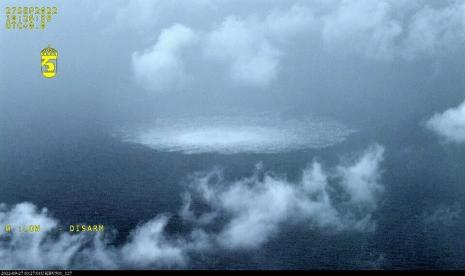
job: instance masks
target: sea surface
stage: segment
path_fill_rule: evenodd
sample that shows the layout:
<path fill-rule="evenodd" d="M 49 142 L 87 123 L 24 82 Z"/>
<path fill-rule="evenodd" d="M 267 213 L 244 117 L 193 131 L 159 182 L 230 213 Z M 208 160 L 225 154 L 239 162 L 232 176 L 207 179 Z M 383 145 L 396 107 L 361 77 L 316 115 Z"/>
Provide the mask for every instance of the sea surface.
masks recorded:
<path fill-rule="evenodd" d="M 329 167 L 338 164 L 342 157 L 360 152 L 373 143 L 384 144 L 386 151 L 383 169 L 382 182 L 386 189 L 374 218 L 377 226 L 374 233 L 348 233 L 331 234 L 321 230 L 295 225 L 288 225 L 260 249 L 245 251 L 225 251 L 193 257 L 190 268 L 261 269 L 358 269 L 362 268 L 411 269 L 465 268 L 465 222 L 462 211 L 465 206 L 465 162 L 465 151 L 462 147 L 444 144 L 417 123 L 361 125 L 342 142 L 320 148 L 299 148 L 288 151 L 267 153 L 249 152 L 220 153 L 203 151 L 192 154 L 174 150 L 164 151 L 145 145 L 126 141 L 98 128 L 81 129 L 54 132 L 44 128 L 26 129 L 18 128 L 2 134 L 0 164 L 0 202 L 12 205 L 27 201 L 46 208 L 64 225 L 79 223 L 102 224 L 117 231 L 116 243 L 124 242 L 131 229 L 161 213 L 173 214 L 166 231 L 176 234 L 186 231 L 176 214 L 182 203 L 181 195 L 187 184 L 187 176 L 199 171 L 208 171 L 217 165 L 225 169 L 225 178 L 233 180 L 252 175 L 255 164 L 262 162 L 266 170 L 285 175 L 290 179 L 298 179 L 303 168 L 316 158 Z"/>

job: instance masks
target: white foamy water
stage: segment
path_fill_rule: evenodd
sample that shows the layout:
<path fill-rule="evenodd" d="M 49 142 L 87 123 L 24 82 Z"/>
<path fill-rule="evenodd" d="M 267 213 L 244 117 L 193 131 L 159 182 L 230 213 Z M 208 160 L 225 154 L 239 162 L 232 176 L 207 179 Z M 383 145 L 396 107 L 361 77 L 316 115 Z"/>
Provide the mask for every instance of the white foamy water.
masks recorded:
<path fill-rule="evenodd" d="M 355 131 L 338 122 L 318 119 L 292 120 L 281 119 L 276 116 L 261 115 L 263 116 L 217 117 L 171 118 L 158 119 L 152 127 L 147 129 L 126 129 L 122 131 L 122 137 L 124 141 L 142 144 L 157 150 L 172 152 L 176 151 L 191 154 L 212 152 L 225 154 L 246 153 L 275 153 L 292 151 L 311 148 L 321 148 L 330 146 L 344 141 L 348 135 Z"/>

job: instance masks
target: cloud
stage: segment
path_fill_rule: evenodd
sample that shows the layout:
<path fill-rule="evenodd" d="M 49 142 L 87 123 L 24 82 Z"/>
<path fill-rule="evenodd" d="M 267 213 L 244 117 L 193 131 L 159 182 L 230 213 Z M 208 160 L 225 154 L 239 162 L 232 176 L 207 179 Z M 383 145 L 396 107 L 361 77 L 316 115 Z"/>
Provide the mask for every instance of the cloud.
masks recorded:
<path fill-rule="evenodd" d="M 183 49 L 192 45 L 196 39 L 196 35 L 190 28 L 177 24 L 161 32 L 155 45 L 142 53 L 136 52 L 132 54 L 132 67 L 136 81 L 148 90 L 161 93 L 169 91 L 182 89 L 188 80 L 189 77 L 184 68 L 184 63 L 181 56 Z"/>
<path fill-rule="evenodd" d="M 342 179 L 341 184 L 348 192 L 351 197 L 350 199 L 352 203 L 359 204 L 376 205 L 375 196 L 383 192 L 383 186 L 379 185 L 380 173 L 380 162 L 383 158 L 384 149 L 379 146 L 375 146 L 364 155 L 352 166 L 342 166 L 338 167 L 339 173 Z"/>
<path fill-rule="evenodd" d="M 465 39 L 465 4 L 459 1 L 455 1 L 449 5 L 435 9 L 427 5 L 414 14 L 408 27 L 408 32 L 407 36 L 403 42 L 404 49 L 404 56 L 408 59 L 412 59 L 418 56 L 425 56 L 429 57 L 439 55 L 445 55 L 448 51 L 455 50 L 462 46 Z"/>
<path fill-rule="evenodd" d="M 287 71 L 282 62 L 290 56 L 292 45 L 302 44 L 314 51 L 332 55 L 353 55 L 376 61 L 389 61 L 397 59 L 410 61 L 414 59 L 440 57 L 462 49 L 465 41 L 465 4 L 455 1 L 432 6 L 425 2 L 411 1 L 369 0 L 353 1 L 340 0 L 331 2 L 317 1 L 303 3 L 295 2 L 288 5 L 265 5 L 262 10 L 252 10 L 246 15 L 231 14 L 224 16 L 219 23 L 216 16 L 201 27 L 197 26 L 192 28 L 176 23 L 163 31 L 155 45 L 143 54 L 137 52 L 133 54 L 133 68 L 137 81 L 149 90 L 158 91 L 179 90 L 188 78 L 199 83 L 212 81 L 197 71 L 200 67 L 212 72 L 225 72 L 232 86 L 260 88 L 268 87 L 279 78 L 280 72 Z M 221 14 L 226 13 L 213 3 L 200 1 L 196 4 L 197 8 L 206 7 L 217 11 Z M 192 44 L 196 40 L 199 46 L 187 54 L 196 57 L 188 59 L 180 53 Z M 184 65 L 187 60 L 196 60 L 192 67 L 196 70 L 187 72 Z M 312 40 L 312 44 L 305 43 Z"/>
<path fill-rule="evenodd" d="M 370 58 L 390 58 L 393 54 L 395 50 L 395 40 L 402 32 L 402 28 L 401 23 L 392 18 L 393 11 L 393 7 L 388 1 L 340 1 L 339 5 L 332 12 L 322 17 L 323 23 L 322 38 L 326 45 L 334 51 L 345 51 L 354 52 Z"/>
<path fill-rule="evenodd" d="M 263 87 L 267 86 L 276 79 L 278 74 L 280 61 L 282 54 L 279 46 L 279 42 L 293 38 L 310 26 L 313 22 L 313 17 L 309 10 L 299 5 L 293 5 L 288 10 L 282 11 L 271 10 L 266 17 L 261 18 L 253 17 L 243 19 L 232 16 L 228 17 L 217 27 L 212 30 L 207 36 L 204 51 L 207 58 L 219 60 L 225 62 L 229 67 L 230 77 L 235 83 L 248 85 L 258 87 Z"/>
<path fill-rule="evenodd" d="M 282 225 L 287 222 L 298 222 L 319 228 L 340 231 L 345 230 L 372 231 L 374 226 L 371 220 L 371 215 L 377 208 L 377 202 L 383 190 L 379 180 L 380 176 L 379 165 L 383 158 L 383 147 L 376 145 L 368 149 L 354 164 L 347 166 L 341 166 L 333 173 L 326 172 L 319 163 L 315 162 L 307 169 L 303 171 L 303 177 L 296 183 L 290 182 L 284 178 L 268 173 L 263 173 L 260 164 L 251 177 L 230 182 L 225 180 L 221 170 L 216 169 L 203 175 L 197 175 L 191 185 L 194 192 L 187 197 L 186 204 L 182 212 L 183 217 L 191 221 L 196 221 L 201 225 L 214 223 L 216 219 L 221 220 L 229 218 L 220 232 L 214 233 L 216 242 L 222 247 L 229 249 L 251 249 L 260 247 L 279 232 Z M 210 207 L 210 212 L 201 212 L 199 217 L 195 217 L 195 209 L 191 210 L 193 198 Z"/>
<path fill-rule="evenodd" d="M 131 235 L 130 241 L 122 247 L 121 251 L 124 259 L 129 263 L 136 266 L 141 267 L 157 264 L 171 265 L 174 264 L 183 264 L 186 260 L 185 254 L 183 246 L 183 241 L 169 241 L 164 235 L 163 231 L 168 222 L 168 216 L 160 216 L 138 227 Z"/>
<path fill-rule="evenodd" d="M 181 86 L 185 81 L 187 74 L 184 69 L 184 63 L 181 53 L 182 49 L 188 47 L 198 40 L 201 45 L 199 49 L 202 53 L 192 52 L 203 56 L 200 60 L 202 67 L 213 68 L 219 63 L 227 67 L 228 77 L 233 84 L 249 86 L 258 88 L 267 86 L 277 78 L 281 56 L 281 52 L 279 44 L 288 39 L 296 36 L 313 21 L 308 9 L 298 5 L 293 5 L 290 9 L 283 11 L 270 11 L 267 16 L 259 18 L 255 17 L 241 18 L 234 16 L 228 16 L 217 26 L 210 30 L 198 30 L 194 33 L 191 29 L 180 24 L 176 24 L 169 28 L 163 30 L 156 44 L 143 54 L 136 52 L 132 55 L 133 70 L 137 81 L 147 89 L 153 91 L 167 91 L 175 85 Z M 193 76 L 196 72 L 189 72 Z"/>
<path fill-rule="evenodd" d="M 259 30 L 254 29 L 254 26 L 236 18 L 230 17 L 223 22 L 220 27 L 216 29 L 208 35 L 206 46 L 204 50 L 207 57 L 220 60 L 229 64 L 230 68 L 230 77 L 234 82 L 256 86 L 265 86 L 275 79 L 277 74 L 280 52 L 265 38 L 264 38 Z"/>
<path fill-rule="evenodd" d="M 112 247 L 103 235 L 84 232 L 77 234 L 61 233 L 58 229 L 59 222 L 50 215 L 46 209 L 38 210 L 32 203 L 20 203 L 9 209 L 3 204 L 0 210 L 0 225 L 5 226 L 9 224 L 14 228 L 10 234 L 4 233 L 0 240 L 0 268 L 4 269 L 79 268 L 110 268 L 133 267 L 146 267 L 150 266 L 161 267 L 176 265 L 182 265 L 185 261 L 184 248 L 185 244 L 177 241 L 169 241 L 164 232 L 168 217 L 162 216 L 158 217 L 136 228 L 132 233 L 128 241 L 121 247 Z M 19 232 L 17 227 L 26 225 L 40 225 L 40 231 L 32 233 Z"/>
<path fill-rule="evenodd" d="M 430 58 L 444 55 L 451 51 L 456 51 L 465 40 L 465 4 L 458 1 L 446 1 L 440 5 L 433 6 L 424 1 L 348 1 L 342 0 L 329 12 L 322 16 L 323 24 L 322 39 L 331 50 L 357 54 L 367 58 L 384 60 L 401 59 L 411 60 L 425 57 Z"/>
<path fill-rule="evenodd" d="M 179 211 L 184 225 L 190 225 L 190 233 L 179 235 L 170 234 L 165 229 L 170 219 L 169 215 L 158 214 L 151 220 L 136 227 L 122 244 L 114 244 L 114 233 L 99 234 L 82 232 L 72 234 L 59 231 L 59 221 L 51 216 L 46 209 L 39 209 L 30 203 L 21 203 L 9 208 L 5 205 L 0 205 L 0 225 L 4 226 L 10 223 L 16 231 L 2 234 L 0 238 L 0 269 L 79 268 L 151 268 L 184 267 L 188 265 L 192 256 L 204 253 L 214 253 L 219 250 L 249 250 L 258 249 L 279 233 L 286 224 L 296 223 L 311 230 L 320 229 L 332 234 L 342 231 L 374 231 L 374 222 L 371 217 L 376 210 L 381 191 L 379 164 L 382 160 L 383 150 L 381 146 L 376 145 L 367 149 L 351 164 L 339 166 L 332 170 L 325 170 L 320 163 L 314 162 L 302 172 L 300 180 L 292 182 L 271 172 L 264 171 L 263 165 L 258 165 L 252 176 L 232 181 L 227 181 L 219 168 L 209 172 L 193 174 L 189 187 L 184 196 L 185 202 Z M 42 231 L 34 233 L 22 233 L 17 230 L 17 226 L 32 225 L 40 225 Z M 199 210 L 199 204 L 205 208 Z"/>
<path fill-rule="evenodd" d="M 426 127 L 447 140 L 453 142 L 461 143 L 465 142 L 465 101 L 457 107 L 448 109 L 442 113 L 437 113 L 431 118 L 426 122 Z"/>
<path fill-rule="evenodd" d="M 48 214 L 46 209 L 38 210 L 34 205 L 27 203 L 22 203 L 9 210 L 2 204 L 0 214 L 0 225 L 4 226 L 10 224 L 15 226 L 34 225 L 40 225 L 40 232 L 31 234 L 14 232 L 12 235 L 3 234 L 0 240 L 0 266 L 5 269 L 12 268 L 30 268 L 53 267 L 68 267 L 70 264 L 74 255 L 80 248 L 83 241 L 81 236 L 72 236 L 68 234 L 61 235 L 52 241 L 49 240 L 53 230 L 57 227 L 57 221 L 51 218 Z"/>

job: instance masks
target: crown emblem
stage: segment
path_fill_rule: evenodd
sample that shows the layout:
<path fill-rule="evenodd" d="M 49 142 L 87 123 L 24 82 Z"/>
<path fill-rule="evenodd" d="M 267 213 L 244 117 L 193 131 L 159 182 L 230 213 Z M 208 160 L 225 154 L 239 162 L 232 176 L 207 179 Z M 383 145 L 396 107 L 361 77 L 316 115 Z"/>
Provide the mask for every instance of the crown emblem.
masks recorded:
<path fill-rule="evenodd" d="M 49 45 L 48 47 L 44 49 L 40 52 L 41 56 L 41 67 L 42 75 L 46 78 L 54 78 L 57 72 L 57 67 L 58 51 L 54 49 Z"/>
<path fill-rule="evenodd" d="M 48 47 L 43 49 L 41 52 L 41 56 L 51 56 L 58 57 L 58 51 L 53 48 L 49 45 Z"/>

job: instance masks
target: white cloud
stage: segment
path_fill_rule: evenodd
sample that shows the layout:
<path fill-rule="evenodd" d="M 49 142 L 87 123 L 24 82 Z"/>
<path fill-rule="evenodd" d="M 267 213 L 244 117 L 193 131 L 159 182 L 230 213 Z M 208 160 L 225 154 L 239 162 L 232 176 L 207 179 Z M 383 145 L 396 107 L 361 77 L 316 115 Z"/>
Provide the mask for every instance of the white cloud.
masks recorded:
<path fill-rule="evenodd" d="M 156 264 L 170 265 L 177 264 L 177 265 L 185 263 L 186 259 L 183 241 L 169 241 L 165 236 L 163 231 L 168 222 L 168 217 L 164 216 L 160 216 L 138 227 L 131 235 L 130 241 L 122 247 L 121 252 L 124 259 L 129 263 L 139 267 L 144 267 Z"/>
<path fill-rule="evenodd" d="M 354 53 L 367 58 L 389 60 L 403 58 L 409 60 L 427 57 L 439 57 L 461 48 L 465 39 L 465 5 L 459 1 L 445 1 L 439 5 L 430 5 L 425 1 L 393 1 L 389 0 L 371 1 L 367 0 L 353 1 L 341 0 L 321 16 L 322 22 L 322 38 L 328 49 L 335 53 Z"/>
<path fill-rule="evenodd" d="M 230 85 L 242 87 L 266 88 L 279 78 L 280 72 L 285 71 L 283 60 L 289 57 L 291 47 L 299 44 L 316 48 L 307 50 L 319 52 L 323 51 L 325 55 L 354 55 L 367 59 L 388 61 L 396 59 L 412 60 L 420 58 L 440 57 L 462 49 L 465 41 L 465 4 L 455 1 L 433 6 L 421 1 L 364 0 L 356 1 L 339 0 L 340 1 L 316 1 L 301 3 L 295 2 L 285 6 L 265 5 L 262 10 L 251 10 L 245 14 L 232 14 L 225 16 L 218 22 L 218 16 L 214 16 L 211 21 L 195 27 L 195 33 L 189 28 L 176 24 L 164 30 L 157 43 L 144 54 L 133 53 L 133 66 L 137 80 L 149 90 L 160 91 L 179 90 L 188 78 L 198 82 L 210 82 L 200 70 L 226 72 Z M 201 1 L 193 6 L 199 9 L 206 6 L 220 14 L 226 14 L 217 3 Z M 196 57 L 185 60 L 181 52 L 197 40 L 199 45 L 188 54 Z M 195 60 L 196 64 L 189 66 L 195 70 L 187 72 L 185 65 L 186 60 Z M 142 20 L 144 13 L 133 20 Z M 192 21 L 185 18 L 178 21 Z M 170 10 L 169 5 L 162 7 Z"/>
<path fill-rule="evenodd" d="M 189 77 L 184 68 L 184 63 L 181 56 L 183 49 L 192 45 L 196 39 L 195 33 L 190 28 L 177 24 L 169 28 L 162 31 L 155 45 L 142 53 L 136 52 L 132 54 L 132 66 L 136 81 L 150 91 L 159 92 L 164 92 L 183 89 Z"/>
<path fill-rule="evenodd" d="M 0 269 L 78 268 L 129 268 L 182 267 L 188 265 L 190 258 L 193 254 L 212 253 L 219 249 L 224 250 L 257 249 L 279 233 L 286 223 L 296 223 L 333 232 L 342 231 L 372 231 L 375 223 L 370 216 L 376 209 L 381 190 L 379 164 L 382 160 L 383 150 L 382 146 L 373 146 L 364 152 L 354 163 L 347 166 L 340 166 L 331 172 L 324 170 L 320 163 L 315 162 L 303 172 L 300 181 L 290 182 L 285 178 L 263 170 L 261 164 L 257 167 L 253 176 L 234 181 L 226 181 L 220 169 L 215 169 L 207 173 L 199 173 L 193 176 L 189 191 L 185 195 L 185 204 L 180 210 L 181 217 L 192 226 L 190 233 L 177 236 L 167 233 L 165 229 L 170 217 L 166 215 L 158 215 L 153 219 L 136 227 L 122 245 L 113 245 L 112 236 L 83 232 L 72 234 L 58 231 L 59 222 L 50 215 L 46 209 L 39 210 L 31 203 L 22 203 L 9 208 L 5 205 L 0 205 L 0 226 L 12 225 L 15 230 L 8 234 L 4 233 L 0 238 Z M 30 224 L 41 225 L 41 231 L 34 233 L 19 233 L 16 227 Z M 195 210 L 192 200 L 198 200 L 210 210 Z"/>
<path fill-rule="evenodd" d="M 167 29 L 163 30 L 156 44 L 150 49 L 141 54 L 137 52 L 132 55 L 133 70 L 137 81 L 150 91 L 162 91 L 175 90 L 184 83 L 188 77 L 181 52 L 183 48 L 191 46 L 195 41 L 199 41 L 202 54 L 200 61 L 210 68 L 214 68 L 219 62 L 227 67 L 228 76 L 233 84 L 257 87 L 266 87 L 277 78 L 281 56 L 281 50 L 279 44 L 298 35 L 314 22 L 309 10 L 299 5 L 293 5 L 288 10 L 282 11 L 272 10 L 263 17 L 240 18 L 233 16 L 226 17 L 218 26 L 208 31 L 193 31 L 189 28 L 182 25 L 176 24 Z M 193 76 L 195 72 L 188 73 Z"/>
<path fill-rule="evenodd" d="M 18 233 L 17 229 L 11 235 L 3 234 L 0 240 L 0 267 L 5 269 L 12 268 L 31 268 L 54 267 L 59 268 L 64 267 L 68 267 L 71 263 L 73 257 L 82 245 L 83 241 L 81 236 L 73 236 L 66 234 L 62 235 L 50 242 L 48 240 L 51 235 L 53 230 L 57 227 L 57 221 L 51 218 L 48 214 L 46 209 L 38 211 L 34 205 L 27 203 L 17 204 L 12 210 L 6 210 L 6 206 L 2 205 L 0 211 L 0 225 L 5 226 L 9 223 L 15 227 L 29 225 L 40 225 L 40 232 L 34 233 Z"/>
<path fill-rule="evenodd" d="M 372 58 L 390 58 L 395 51 L 395 40 L 402 32 L 402 27 L 400 23 L 392 18 L 393 8 L 389 2 L 383 1 L 341 1 L 339 5 L 331 12 L 323 17 L 323 32 L 322 30 L 323 41 L 334 51 L 342 49 L 344 51 L 348 50 Z"/>
<path fill-rule="evenodd" d="M 427 121 L 426 126 L 429 129 L 433 131 L 447 140 L 453 142 L 461 143 L 465 142 L 465 101 L 457 107 L 448 109 L 442 113 L 437 113 L 431 118 Z"/>
<path fill-rule="evenodd" d="M 417 1 L 370 1 L 366 0 L 356 1 L 341 0 L 334 4 L 332 9 L 322 15 L 322 38 L 326 45 L 332 52 L 345 53 L 354 53 L 368 58 L 390 60 L 396 58 L 403 58 L 410 60 L 418 58 L 442 56 L 449 51 L 457 50 L 465 39 L 465 5 L 457 1 L 445 2 L 441 5 L 432 6 L 425 2 Z"/>
<path fill-rule="evenodd" d="M 456 1 L 452 4 L 439 8 L 435 9 L 429 6 L 424 6 L 414 14 L 408 27 L 408 34 L 403 43 L 404 49 L 404 54 L 406 58 L 411 59 L 417 56 L 425 56 L 429 57 L 439 55 L 444 55 L 451 50 L 456 50 L 462 46 L 465 41 L 465 4 L 459 1 Z"/>
<path fill-rule="evenodd" d="M 254 29 L 253 25 L 233 17 L 229 17 L 223 22 L 220 27 L 211 32 L 208 36 L 204 52 L 207 57 L 220 60 L 230 65 L 230 70 L 231 78 L 236 82 L 260 86 L 266 85 L 271 81 L 276 78 L 279 54 L 279 51 L 271 45 L 267 39 L 263 37 L 259 30 Z"/>
<path fill-rule="evenodd" d="M 355 204 L 361 204 L 376 205 L 375 196 L 383 192 L 383 186 L 379 185 L 380 173 L 380 162 L 383 158 L 384 149 L 379 146 L 374 146 L 371 150 L 366 152 L 358 161 L 358 162 L 351 166 L 340 166 L 338 169 L 342 178 L 341 185 L 347 190 L 351 197 L 351 201 Z"/>
<path fill-rule="evenodd" d="M 358 230 L 362 231 L 373 230 L 374 225 L 371 220 L 371 215 L 377 208 L 377 203 L 383 188 L 379 182 L 380 175 L 379 164 L 382 160 L 383 150 L 382 146 L 373 146 L 366 151 L 354 164 L 346 167 L 340 166 L 333 175 L 323 170 L 320 164 L 315 162 L 311 167 L 304 171 L 302 179 L 296 183 L 290 182 L 284 178 L 268 173 L 262 174 L 260 166 L 251 177 L 229 182 L 224 180 L 221 170 L 216 169 L 204 175 L 197 176 L 192 184 L 193 194 L 187 202 L 182 214 L 187 215 L 191 221 L 199 221 L 203 224 L 213 223 L 217 219 L 230 218 L 220 232 L 211 234 L 216 236 L 215 240 L 220 246 L 229 249 L 248 249 L 260 247 L 280 231 L 280 226 L 286 222 L 295 221 L 308 224 L 314 227 L 336 230 Z M 208 205 L 211 209 L 210 213 L 202 213 L 198 219 L 192 219 L 196 210 L 190 210 L 191 198 L 197 198 L 203 203 Z M 349 196 L 346 200 L 335 199 Z"/>
<path fill-rule="evenodd" d="M 288 9 L 283 11 L 271 10 L 266 16 L 262 17 L 253 16 L 244 19 L 233 16 L 228 17 L 217 27 L 207 34 L 206 43 L 204 50 L 204 54 L 208 58 L 224 62 L 229 66 L 230 76 L 234 83 L 248 85 L 256 87 L 266 87 L 277 78 L 279 71 L 279 67 L 282 56 L 280 44 L 301 34 L 313 24 L 313 17 L 310 10 L 300 5 L 293 5 Z"/>
<path fill-rule="evenodd" d="M 311 45 L 321 45 L 330 55 L 357 55 L 367 59 L 382 60 L 402 59 L 411 60 L 418 58 L 443 56 L 448 53 L 462 48 L 465 40 L 465 4 L 457 2 L 450 2 L 434 7 L 418 1 L 365 0 L 357 1 L 340 0 L 329 3 L 325 1 L 316 1 L 303 4 L 291 3 L 288 8 L 264 7 L 263 11 L 250 11 L 249 16 L 231 15 L 224 17 L 220 23 L 213 21 L 209 23 L 213 28 L 200 28 L 194 33 L 190 28 L 176 24 L 164 30 L 157 43 L 143 54 L 133 53 L 133 66 L 137 80 L 149 90 L 160 91 L 177 90 L 185 84 L 186 79 L 200 77 L 197 81 L 208 81 L 197 75 L 198 72 L 186 72 L 181 49 L 191 46 L 196 39 L 200 46 L 189 54 L 196 55 L 195 60 L 208 70 L 216 71 L 220 65 L 225 68 L 232 85 L 247 86 L 258 88 L 266 88 L 278 79 L 284 60 L 289 55 L 289 46 L 311 40 L 322 41 Z M 215 11 L 213 2 L 200 2 L 200 5 L 207 5 Z M 216 10 L 221 11 L 220 7 L 216 6 Z M 198 64 L 191 68 L 199 68 Z M 144 13 L 137 20 L 144 17 Z"/>
<path fill-rule="evenodd" d="M 136 228 L 127 243 L 120 247 L 111 247 L 101 234 L 94 235 L 89 232 L 80 232 L 79 234 L 59 233 L 58 228 L 59 221 L 50 216 L 46 209 L 39 210 L 31 203 L 20 203 L 9 209 L 3 204 L 0 210 L 0 224 L 3 228 L 8 224 L 13 227 L 12 233 L 2 233 L 0 241 L 0 268 L 4 269 L 85 268 L 158 267 L 164 267 L 176 265 L 183 265 L 185 261 L 185 249 L 186 244 L 181 241 L 172 241 L 167 238 L 164 229 L 168 218 L 162 215 Z M 32 233 L 19 232 L 18 227 L 26 225 L 40 225 L 40 231 Z"/>

